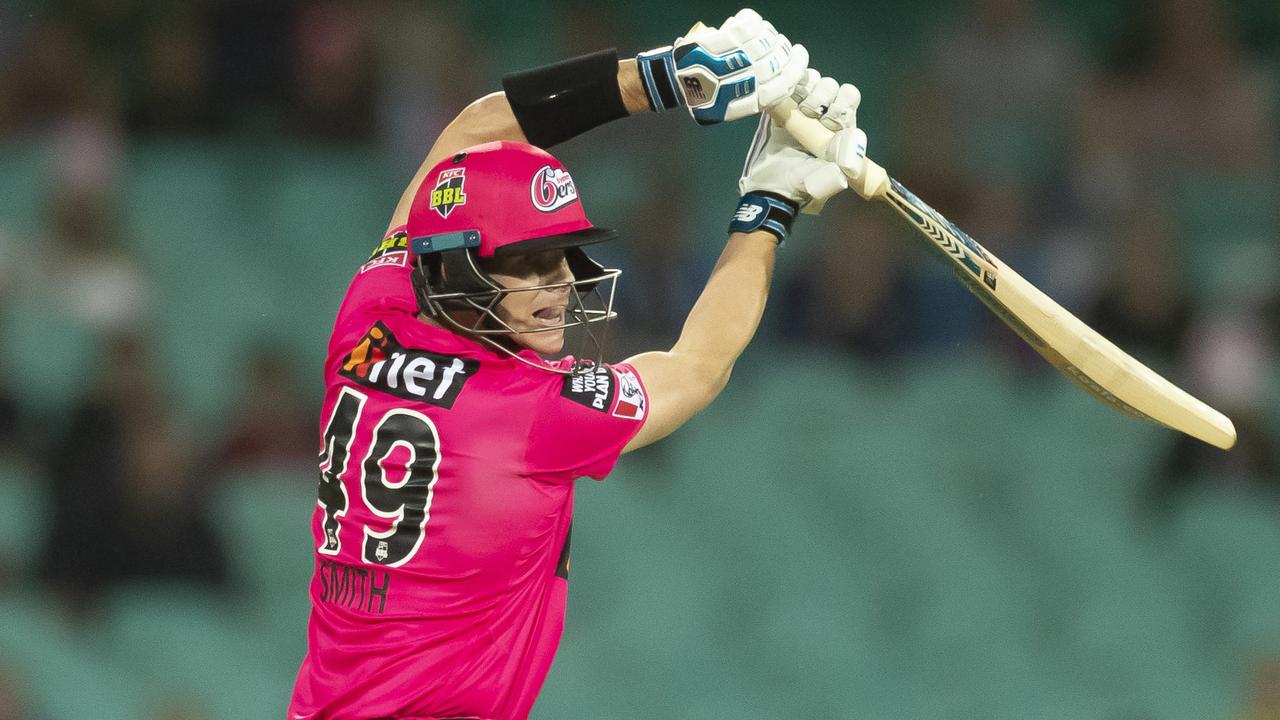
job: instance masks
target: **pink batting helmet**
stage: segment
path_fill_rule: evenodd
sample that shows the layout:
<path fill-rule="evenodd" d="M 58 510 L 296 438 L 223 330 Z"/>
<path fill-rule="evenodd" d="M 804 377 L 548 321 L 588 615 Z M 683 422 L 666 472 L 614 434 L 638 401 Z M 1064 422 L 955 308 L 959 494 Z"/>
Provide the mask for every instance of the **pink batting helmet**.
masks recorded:
<path fill-rule="evenodd" d="M 421 312 L 462 332 L 480 337 L 517 333 L 493 311 L 507 294 L 565 286 L 571 290 L 566 322 L 539 331 L 555 330 L 613 319 L 612 304 L 619 270 L 606 269 L 588 257 L 580 246 L 617 238 L 615 230 L 593 226 L 585 216 L 575 183 L 563 165 L 546 151 L 523 143 L 500 141 L 474 146 L 445 159 L 430 170 L 414 198 L 406 229 L 413 265 L 412 282 Z M 573 281 L 517 290 L 508 289 L 484 271 L 479 260 L 538 252 L 563 249 Z M 477 321 L 465 326 L 448 313 L 457 310 L 478 312 Z M 603 343 L 588 330 L 586 341 L 594 343 L 598 362 L 603 353 Z M 592 361 L 580 355 L 573 372 L 586 371 Z"/>
<path fill-rule="evenodd" d="M 615 230 L 594 227 L 586 217 L 574 181 L 561 163 L 546 151 L 527 144 L 501 141 L 474 146 L 438 163 L 427 175 L 412 204 L 407 226 L 410 248 L 419 255 L 459 248 L 455 234 L 473 232 L 477 235 L 461 242 L 482 258 L 580 246 L 616 238 Z"/>

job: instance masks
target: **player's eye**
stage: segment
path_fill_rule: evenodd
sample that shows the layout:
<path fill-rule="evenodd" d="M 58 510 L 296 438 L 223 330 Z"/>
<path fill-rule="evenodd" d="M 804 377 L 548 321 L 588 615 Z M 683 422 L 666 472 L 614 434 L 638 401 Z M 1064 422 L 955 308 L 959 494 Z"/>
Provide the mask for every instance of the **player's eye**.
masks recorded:
<path fill-rule="evenodd" d="M 562 282 L 572 277 L 567 264 L 563 251 L 555 250 L 529 256 L 528 271 L 545 282 Z"/>
<path fill-rule="evenodd" d="M 507 276 L 538 285 L 543 285 L 571 281 L 573 277 L 562 249 L 533 254 L 487 259 L 481 262 L 481 267 L 490 273 Z"/>

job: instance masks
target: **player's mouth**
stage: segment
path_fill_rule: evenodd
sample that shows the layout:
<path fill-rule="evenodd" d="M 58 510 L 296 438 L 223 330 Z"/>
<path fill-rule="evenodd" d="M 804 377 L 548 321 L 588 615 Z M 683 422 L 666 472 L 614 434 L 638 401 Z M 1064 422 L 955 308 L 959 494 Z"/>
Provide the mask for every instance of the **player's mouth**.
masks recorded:
<path fill-rule="evenodd" d="M 556 305 L 535 311 L 532 315 L 542 324 L 548 326 L 563 324 L 564 322 L 567 305 Z"/>

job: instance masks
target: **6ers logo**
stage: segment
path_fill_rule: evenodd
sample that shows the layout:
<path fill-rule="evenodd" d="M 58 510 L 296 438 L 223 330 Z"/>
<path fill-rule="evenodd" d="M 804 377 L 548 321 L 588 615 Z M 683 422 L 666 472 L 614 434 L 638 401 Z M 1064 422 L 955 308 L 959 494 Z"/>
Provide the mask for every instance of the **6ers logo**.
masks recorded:
<path fill-rule="evenodd" d="M 535 207 L 542 212 L 552 212 L 578 199 L 578 194 L 573 180 L 565 170 L 554 168 L 548 165 L 538 170 L 535 174 L 531 183 L 531 198 Z"/>
<path fill-rule="evenodd" d="M 452 168 L 441 171 L 437 179 L 437 183 L 432 192 L 429 207 L 437 212 L 443 218 L 447 218 L 455 207 L 466 203 L 466 196 L 463 190 L 465 179 L 465 168 Z"/>

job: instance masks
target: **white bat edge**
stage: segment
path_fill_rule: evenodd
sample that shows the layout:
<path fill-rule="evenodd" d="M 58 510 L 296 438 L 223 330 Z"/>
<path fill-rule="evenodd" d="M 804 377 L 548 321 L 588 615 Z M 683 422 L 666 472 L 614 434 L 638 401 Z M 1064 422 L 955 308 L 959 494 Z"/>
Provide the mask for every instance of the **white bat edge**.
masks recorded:
<path fill-rule="evenodd" d="M 1049 350 L 1086 376 L 1072 378 L 1083 385 L 1092 385 L 1128 405 L 1154 421 L 1197 438 L 1225 450 L 1234 446 L 1237 436 L 1233 423 L 1226 416 L 1189 394 L 1132 357 L 1091 328 L 987 251 L 997 279 L 995 291 L 979 283 L 979 289 L 1043 340 Z M 815 156 L 823 158 L 833 133 L 816 120 L 795 111 L 794 101 L 786 100 L 770 108 L 770 115 Z M 860 176 L 850 178 L 851 188 L 865 199 L 886 199 L 890 185 L 887 172 L 868 157 Z M 1074 375 L 1070 368 L 1054 363 L 1062 372 Z M 982 258 L 973 258 L 983 266 Z"/>

